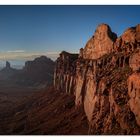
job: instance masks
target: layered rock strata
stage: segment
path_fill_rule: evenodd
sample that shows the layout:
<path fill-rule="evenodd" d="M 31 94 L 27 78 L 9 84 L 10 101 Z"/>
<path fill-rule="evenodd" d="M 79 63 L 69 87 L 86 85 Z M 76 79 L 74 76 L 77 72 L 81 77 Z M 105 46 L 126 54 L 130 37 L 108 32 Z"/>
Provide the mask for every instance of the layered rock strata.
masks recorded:
<path fill-rule="evenodd" d="M 140 25 L 127 29 L 121 36 L 117 38 L 116 34 L 112 32 L 109 26 L 105 24 L 100 24 L 97 28 L 93 37 L 89 40 L 84 49 L 81 47 L 79 55 L 75 54 L 71 54 L 66 52 L 62 52 L 57 60 L 56 68 L 54 76 L 54 86 L 65 93 L 74 94 L 75 96 L 75 103 L 76 107 L 83 105 L 85 113 L 87 117 L 89 124 L 89 134 L 140 134 L 140 87 L 140 47 Z"/>

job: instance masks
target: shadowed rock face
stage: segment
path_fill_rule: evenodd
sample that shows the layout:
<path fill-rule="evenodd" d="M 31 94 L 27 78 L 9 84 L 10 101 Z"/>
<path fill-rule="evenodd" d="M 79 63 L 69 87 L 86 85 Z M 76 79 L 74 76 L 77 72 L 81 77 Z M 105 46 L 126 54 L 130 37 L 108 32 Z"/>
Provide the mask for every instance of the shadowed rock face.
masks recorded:
<path fill-rule="evenodd" d="M 6 61 L 6 63 L 5 67 L 0 70 L 0 80 L 6 80 L 10 78 L 10 77 L 16 73 L 17 73 L 17 70 L 11 67 L 10 62 Z"/>
<path fill-rule="evenodd" d="M 42 57 L 39 57 L 33 60 L 34 61 L 29 61 L 25 62 L 25 66 L 21 72 L 20 74 L 16 75 L 15 76 L 16 80 L 17 78 L 17 82 L 20 82 L 22 84 L 32 85 L 36 85 L 36 84 L 38 85 L 44 83 L 48 84 L 52 84 L 53 82 L 53 76 L 55 63 L 49 58 L 45 56 L 40 56 Z M 22 80 L 22 81 L 20 80 L 21 78 Z"/>
<path fill-rule="evenodd" d="M 11 68 L 10 64 L 7 60 L 6 62 L 6 68 L 9 69 Z"/>
<path fill-rule="evenodd" d="M 75 104 L 77 107 L 83 104 L 85 113 L 89 122 L 89 134 L 140 134 L 140 123 L 139 119 L 140 117 L 139 110 L 140 80 L 140 74 L 139 70 L 140 66 L 140 57 L 139 52 L 140 48 L 139 39 L 139 25 L 128 29 L 118 38 L 116 38 L 116 34 L 112 33 L 112 32 L 109 26 L 105 24 L 100 24 L 97 28 L 94 35 L 87 43 L 84 49 L 81 48 L 80 51 L 79 56 L 72 61 L 66 60 L 62 62 L 62 56 L 58 57 L 57 63 L 54 80 L 55 82 L 55 86 L 59 90 L 63 90 L 64 93 L 70 93 L 75 95 Z"/>
<path fill-rule="evenodd" d="M 76 65 L 75 61 L 78 57 L 78 54 L 71 54 L 67 52 L 63 51 L 60 55 L 60 56 L 56 61 L 56 66 L 54 74 L 54 84 L 55 88 L 59 90 L 60 89 L 65 92 L 68 93 L 74 92 L 73 91 L 74 89 L 73 88 L 75 84 L 75 80 L 74 76 L 76 71 Z"/>
<path fill-rule="evenodd" d="M 7 80 L 7 83 L 9 80 L 13 82 L 12 83 L 25 86 L 28 86 L 49 85 L 53 83 L 53 77 L 55 62 L 54 62 L 49 58 L 45 56 L 41 56 L 32 61 L 29 61 L 25 62 L 25 64 L 24 68 L 19 70 L 12 68 L 11 67 L 9 62 L 6 62 L 6 66 L 0 72 L 0 80 Z"/>

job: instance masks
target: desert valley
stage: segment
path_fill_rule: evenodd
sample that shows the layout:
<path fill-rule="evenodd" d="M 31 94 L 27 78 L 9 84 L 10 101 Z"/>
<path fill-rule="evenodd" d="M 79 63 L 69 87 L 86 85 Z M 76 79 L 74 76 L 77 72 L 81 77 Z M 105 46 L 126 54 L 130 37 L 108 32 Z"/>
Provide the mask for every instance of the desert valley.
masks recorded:
<path fill-rule="evenodd" d="M 106 24 L 99 24 L 95 31 L 94 35 L 87 42 L 84 48 L 79 49 L 79 54 L 73 54 L 66 51 L 62 51 L 56 61 L 52 61 L 49 57 L 43 56 L 36 58 L 32 61 L 25 62 L 25 66 L 19 70 L 12 68 L 9 62 L 6 62 L 6 67 L 0 70 L 0 134 L 11 134 L 15 135 L 24 134 L 29 135 L 33 134 L 40 135 L 44 134 L 49 135 L 118 135 L 140 135 L 140 53 L 140 23 L 134 27 L 130 27 L 124 31 L 124 32 L 121 36 L 117 37 L 117 34 L 112 31 L 110 26 Z"/>

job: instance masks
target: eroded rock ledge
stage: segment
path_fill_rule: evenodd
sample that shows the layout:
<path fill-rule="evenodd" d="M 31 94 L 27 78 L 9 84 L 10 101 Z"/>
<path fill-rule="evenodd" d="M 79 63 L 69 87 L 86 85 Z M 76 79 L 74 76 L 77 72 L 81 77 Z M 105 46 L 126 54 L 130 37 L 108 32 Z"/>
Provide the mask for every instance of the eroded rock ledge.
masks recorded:
<path fill-rule="evenodd" d="M 84 49 L 82 47 L 79 54 L 71 54 L 67 52 L 62 52 L 57 60 L 56 67 L 54 75 L 54 84 L 55 88 L 64 92 L 68 94 L 75 94 L 75 103 L 76 107 L 77 107 L 83 104 L 84 108 L 89 124 L 89 134 L 140 134 L 140 24 L 135 27 L 130 28 L 125 31 L 122 36 L 117 38 L 116 34 L 112 32 L 110 27 L 105 24 L 100 24 L 97 28 L 93 37 L 89 40 Z"/>

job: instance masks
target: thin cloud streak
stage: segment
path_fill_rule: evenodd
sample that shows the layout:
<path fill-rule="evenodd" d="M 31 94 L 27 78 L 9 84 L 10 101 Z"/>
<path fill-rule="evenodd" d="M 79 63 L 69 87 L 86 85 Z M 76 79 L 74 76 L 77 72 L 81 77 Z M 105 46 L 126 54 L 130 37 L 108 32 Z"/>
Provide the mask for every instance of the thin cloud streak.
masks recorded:
<path fill-rule="evenodd" d="M 9 50 L 11 51 L 7 51 L 7 53 L 24 53 L 26 51 L 24 50 Z"/>

